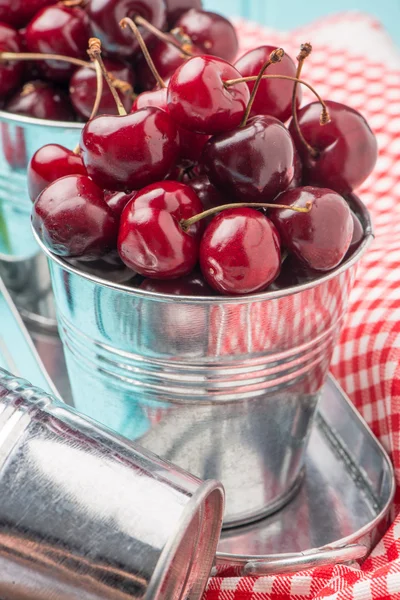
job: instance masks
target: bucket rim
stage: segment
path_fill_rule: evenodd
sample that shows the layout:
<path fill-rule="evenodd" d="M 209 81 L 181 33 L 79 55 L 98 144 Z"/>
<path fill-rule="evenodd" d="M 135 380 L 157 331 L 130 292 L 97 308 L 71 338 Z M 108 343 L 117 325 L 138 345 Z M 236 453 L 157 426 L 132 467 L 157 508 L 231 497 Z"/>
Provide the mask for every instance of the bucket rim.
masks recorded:
<path fill-rule="evenodd" d="M 25 116 L 3 110 L 0 110 L 0 123 L 8 123 L 22 127 L 37 126 L 41 128 L 46 127 L 53 129 L 69 129 L 78 131 L 83 129 L 85 123 L 69 121 L 58 121 Z"/>

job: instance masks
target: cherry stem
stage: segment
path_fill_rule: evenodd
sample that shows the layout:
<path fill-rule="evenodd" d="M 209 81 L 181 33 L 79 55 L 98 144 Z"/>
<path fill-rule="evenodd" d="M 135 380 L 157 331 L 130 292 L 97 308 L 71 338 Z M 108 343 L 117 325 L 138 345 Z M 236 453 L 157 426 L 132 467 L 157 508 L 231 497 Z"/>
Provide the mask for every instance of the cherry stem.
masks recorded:
<path fill-rule="evenodd" d="M 95 64 L 96 68 L 96 82 L 97 86 L 95 102 L 94 103 L 89 120 L 92 120 L 97 114 L 101 102 L 103 90 L 103 75 L 100 64 L 96 60 Z"/>
<path fill-rule="evenodd" d="M 307 82 L 301 79 L 294 77 L 282 75 L 263 75 L 261 79 L 282 79 L 297 82 L 304 85 L 312 91 L 317 98 L 321 105 L 322 109 L 320 119 L 320 124 L 324 125 L 330 122 L 330 116 L 326 104 L 320 96 L 312 86 Z M 224 82 L 224 87 L 229 87 L 238 83 L 256 81 L 259 76 L 249 76 L 236 79 L 226 80 Z"/>
<path fill-rule="evenodd" d="M 301 142 L 306 148 L 310 155 L 316 158 L 318 155 L 318 151 L 309 144 L 305 138 L 300 128 L 298 120 L 297 105 L 296 98 L 298 83 L 296 80 L 293 87 L 292 98 L 292 102 L 291 106 L 292 110 L 293 123 L 298 136 Z M 300 77 L 304 61 L 310 54 L 312 50 L 312 47 L 310 43 L 305 43 L 300 46 L 300 51 L 297 57 L 298 65 L 297 63 L 296 78 L 299 79 Z M 321 116 L 322 119 L 322 113 Z"/>
<path fill-rule="evenodd" d="M 151 33 L 160 40 L 175 47 L 186 56 L 191 57 L 193 56 L 193 52 L 190 51 L 191 43 L 190 38 L 185 39 L 185 43 L 183 45 L 178 42 L 174 34 L 169 34 L 162 31 L 155 26 L 140 15 L 135 15 L 134 20 L 135 24 L 141 26 Z"/>
<path fill-rule="evenodd" d="M 260 85 L 265 71 L 271 64 L 275 64 L 281 61 L 285 53 L 282 48 L 277 48 L 271 52 L 269 58 L 263 65 L 255 81 L 255 83 L 241 123 L 239 127 L 244 127 L 247 123 L 252 107 Z"/>
<path fill-rule="evenodd" d="M 148 66 L 160 88 L 165 88 L 166 85 L 156 68 L 147 47 L 145 42 L 141 34 L 139 29 L 134 21 L 128 17 L 126 17 L 120 21 L 120 26 L 124 29 L 127 27 L 129 27 L 135 36 L 138 42 L 146 61 Z"/>
<path fill-rule="evenodd" d="M 70 7 L 83 6 L 86 4 L 86 0 L 62 0 L 62 4 L 67 7 Z"/>
<path fill-rule="evenodd" d="M 58 60 L 70 63 L 78 66 L 90 68 L 94 70 L 95 66 L 88 62 L 75 58 L 63 55 L 56 54 L 42 53 L 24 53 L 4 52 L 0 51 L 0 61 L 21 61 L 44 60 Z"/>
<path fill-rule="evenodd" d="M 126 116 L 127 113 L 116 90 L 104 64 L 101 55 L 101 41 L 97 38 L 89 38 L 89 46 L 88 53 L 93 62 L 98 64 L 112 94 L 114 99 L 120 116 Z"/>
<path fill-rule="evenodd" d="M 231 203 L 211 208 L 203 212 L 181 221 L 180 224 L 183 230 L 186 231 L 194 224 L 203 219 L 216 214 L 227 209 L 247 207 L 260 208 L 287 209 L 301 213 L 309 213 L 313 205 L 311 201 L 307 201 L 305 207 L 299 207 L 291 205 L 287 205 L 266 203 Z"/>

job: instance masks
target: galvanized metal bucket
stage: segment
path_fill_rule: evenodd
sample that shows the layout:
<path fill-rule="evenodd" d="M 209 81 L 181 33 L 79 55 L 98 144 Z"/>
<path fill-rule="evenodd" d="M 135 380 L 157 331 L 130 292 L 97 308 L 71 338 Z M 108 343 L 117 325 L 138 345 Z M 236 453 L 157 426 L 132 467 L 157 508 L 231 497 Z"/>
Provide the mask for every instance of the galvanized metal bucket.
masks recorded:
<path fill-rule="evenodd" d="M 148 292 L 87 273 L 43 249 L 48 254 L 57 310 L 57 316 L 76 408 L 200 477 L 223 481 L 227 498 L 224 526 L 232 526 L 250 522 L 274 511 L 287 502 L 300 484 L 306 446 L 317 404 L 344 316 L 358 261 L 373 237 L 368 213 L 361 202 L 353 198 L 352 203 L 363 224 L 365 235 L 361 245 L 349 259 L 333 271 L 305 284 L 242 297 L 177 297 Z"/>
<path fill-rule="evenodd" d="M 82 124 L 51 121 L 24 117 L 0 111 L 0 275 L 4 280 L 24 318 L 46 328 L 56 328 L 54 308 L 51 291 L 51 284 L 47 265 L 31 232 L 30 221 L 32 205 L 27 188 L 27 168 L 30 158 L 41 146 L 51 143 L 60 144 L 72 149 L 78 142 Z"/>
<path fill-rule="evenodd" d="M 204 482 L 106 430 L 40 390 L 0 369 L 0 573 L 0 597 L 4 600 L 136 600 L 200 600 L 213 563 L 221 527 L 223 510 L 223 490 L 220 484 L 212 481 Z"/>

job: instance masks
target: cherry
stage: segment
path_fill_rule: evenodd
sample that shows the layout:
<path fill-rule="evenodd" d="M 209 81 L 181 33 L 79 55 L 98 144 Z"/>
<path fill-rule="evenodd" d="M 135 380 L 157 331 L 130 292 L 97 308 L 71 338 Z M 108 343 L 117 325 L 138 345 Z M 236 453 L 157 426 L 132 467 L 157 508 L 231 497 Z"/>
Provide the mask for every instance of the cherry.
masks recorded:
<path fill-rule="evenodd" d="M 34 202 L 38 196 L 49 184 L 62 177 L 69 175 L 77 174 L 86 175 L 86 170 L 82 162 L 81 157 L 63 146 L 56 144 L 48 144 L 38 149 L 30 160 L 27 172 L 28 189 L 31 200 Z"/>
<path fill-rule="evenodd" d="M 162 210 L 148 206 L 133 211 L 129 204 L 122 213 L 118 239 L 118 248 L 119 254 L 124 263 L 133 270 L 146 277 L 158 279 L 167 279 L 180 277 L 189 273 L 193 270 L 198 258 L 199 241 L 197 237 L 183 231 L 177 218 L 166 210 Z"/>
<path fill-rule="evenodd" d="M 167 18 L 169 27 L 172 28 L 175 24 L 178 18 L 185 12 L 189 9 L 193 8 L 200 9 L 202 8 L 202 0 L 166 0 L 167 12 Z"/>
<path fill-rule="evenodd" d="M 15 27 L 19 28 L 25 26 L 34 16 L 38 12 L 43 8 L 50 5 L 56 4 L 57 0 L 0 0 L 0 21 L 5 22 Z"/>
<path fill-rule="evenodd" d="M 251 208 L 241 207 L 222 211 L 216 216 L 205 230 L 200 246 L 200 266 L 205 279 L 212 288 L 224 294 L 245 294 L 264 290 L 277 276 L 280 269 L 280 249 L 278 241 L 278 236 L 271 221 L 261 213 Z"/>
<path fill-rule="evenodd" d="M 81 67 L 75 71 L 70 82 L 69 90 L 71 102 L 76 112 L 86 120 L 90 118 L 93 106 L 95 102 L 97 85 L 96 82 L 96 72 L 92 69 L 88 67 Z M 134 73 L 127 65 L 119 61 L 108 59 L 104 59 L 104 65 L 108 72 L 117 79 L 128 84 L 133 88 L 134 84 Z M 116 109 L 115 102 L 111 92 L 107 86 L 104 86 L 100 104 L 98 110 L 99 114 L 116 114 Z M 132 105 L 132 90 L 128 89 L 126 93 L 118 90 L 119 96 L 126 110 L 129 111 Z"/>
<path fill-rule="evenodd" d="M 353 220 L 353 233 L 351 241 L 347 255 L 352 254 L 354 250 L 356 250 L 364 238 L 364 232 L 363 227 L 359 219 L 353 211 L 351 211 L 351 215 Z"/>
<path fill-rule="evenodd" d="M 136 194 L 126 211 L 133 211 L 147 207 L 165 210 L 174 216 L 178 222 L 189 218 L 202 212 L 204 207 L 193 189 L 187 185 L 176 181 L 160 181 L 145 187 Z M 199 221 L 189 229 L 192 236 L 197 237 L 201 235 L 203 228 L 203 222 Z M 126 212 L 123 219 L 130 219 Z"/>
<path fill-rule="evenodd" d="M 33 206 L 32 223 L 35 230 L 39 237 L 49 250 L 58 255 L 66 257 L 77 257 L 88 260 L 98 258 L 108 253 L 115 247 L 117 239 L 118 225 L 111 210 L 104 201 L 103 191 L 85 175 L 71 175 L 57 180 L 49 185 L 39 196 Z"/>
<path fill-rule="evenodd" d="M 194 44 L 200 49 L 201 53 L 217 56 L 229 61 L 234 60 L 238 51 L 238 39 L 234 28 L 230 21 L 221 15 L 213 12 L 193 8 L 181 15 L 181 16 L 175 24 L 175 28 L 180 28 L 184 33 L 188 35 Z M 237 69 L 242 73 L 241 68 Z"/>
<path fill-rule="evenodd" d="M 133 113 L 144 108 L 153 107 L 159 108 L 163 110 L 167 111 L 167 87 L 157 88 L 150 91 L 143 92 L 137 96 L 133 104 L 131 111 Z"/>
<path fill-rule="evenodd" d="M 136 196 L 137 192 L 135 191 L 126 194 L 123 192 L 104 192 L 104 199 L 113 212 L 115 218 L 119 220 L 126 205 Z"/>
<path fill-rule="evenodd" d="M 249 90 L 246 83 L 225 87 L 224 80 L 240 78 L 240 73 L 229 63 L 219 58 L 207 56 L 195 56 L 180 66 L 171 77 L 168 87 L 168 109 L 171 115 L 180 126 L 196 132 L 211 135 L 228 131 L 238 126 L 244 114 L 250 95 Z"/>
<path fill-rule="evenodd" d="M 201 273 L 195 270 L 188 275 L 172 280 L 166 280 L 144 279 L 138 287 L 149 292 L 182 296 L 207 296 L 214 295 L 214 290 L 208 286 Z"/>
<path fill-rule="evenodd" d="M 60 3 L 54 6 L 50 6 L 39 11 L 27 26 L 25 37 L 28 50 L 33 53 L 42 53 L 59 54 L 81 59 L 86 59 L 87 44 L 91 34 L 88 16 L 81 8 L 64 6 Z M 69 63 L 61 61 L 47 60 L 37 62 L 38 68 L 43 75 L 52 81 L 61 82 L 67 81 L 73 73 L 76 67 Z"/>
<path fill-rule="evenodd" d="M 294 147 L 290 134 L 283 124 L 273 117 L 265 116 L 250 117 L 245 126 L 213 137 L 208 141 L 203 150 L 202 161 L 205 170 L 211 181 L 225 196 L 241 201 L 249 201 L 268 202 L 274 200 L 278 194 L 287 189 L 294 176 Z"/>
<path fill-rule="evenodd" d="M 300 130 L 306 141 L 311 147 L 311 152 L 304 144 L 300 138 L 292 120 L 289 128 L 303 164 L 303 183 L 329 188 L 341 194 L 345 194 L 360 186 L 372 171 L 377 159 L 377 144 L 376 139 L 368 124 L 362 115 L 353 109 L 337 102 L 327 101 L 326 103 L 332 120 L 323 126 L 319 125 L 320 113 L 320 105 L 316 103 L 308 104 L 298 111 L 298 118 Z"/>
<path fill-rule="evenodd" d="M 207 175 L 204 174 L 188 180 L 187 185 L 193 189 L 203 205 L 203 210 L 207 210 L 216 206 L 225 204 L 229 201 L 218 191 L 216 187 L 212 185 Z"/>
<path fill-rule="evenodd" d="M 271 115 L 282 121 L 286 121 L 291 115 L 291 107 L 293 88 L 293 82 L 287 80 L 275 79 L 264 79 L 261 83 L 257 94 L 254 101 L 250 115 Z M 234 65 L 244 78 L 245 77 L 258 75 L 262 67 L 268 60 L 275 47 L 266 45 L 254 49 L 246 53 Z M 279 63 L 273 64 L 268 67 L 268 74 L 275 75 L 296 76 L 296 65 L 286 53 Z M 297 101 L 299 105 L 302 97 L 301 87 L 297 87 Z M 254 87 L 255 82 L 247 82 L 250 92 Z"/>
<path fill-rule="evenodd" d="M 4 98 L 16 89 L 22 83 L 24 72 L 24 67 L 22 63 L 17 61 L 0 62 L 0 96 Z M 22 52 L 22 40 L 20 34 L 12 27 L 4 23 L 0 23 L 0 51 L 7 52 Z"/>
<path fill-rule="evenodd" d="M 289 190 L 279 197 L 279 203 L 290 206 L 303 207 L 311 200 L 312 208 L 308 213 L 298 213 L 292 210 L 278 209 L 271 211 L 270 217 L 276 226 L 285 247 L 310 268 L 320 271 L 329 271 L 341 263 L 351 243 L 354 228 L 351 212 L 347 203 L 340 195 L 330 189 L 307 186 Z"/>
<path fill-rule="evenodd" d="M 11 97 L 5 107 L 6 111 L 24 116 L 32 117 L 42 119 L 65 121 L 74 121 L 75 117 L 67 96 L 64 92 L 49 83 L 41 81 L 33 81 L 25 84 L 21 90 Z"/>
<path fill-rule="evenodd" d="M 303 169 L 300 157 L 298 152 L 296 148 L 294 148 L 294 174 L 293 179 L 289 187 L 290 188 L 298 187 L 302 185 L 302 171 Z"/>
<path fill-rule="evenodd" d="M 167 176 L 174 166 L 179 154 L 178 132 L 175 123 L 165 111 L 153 107 L 140 110 L 132 114 L 124 116 L 99 116 L 88 122 L 83 129 L 80 143 L 82 159 L 89 175 L 103 189 L 122 191 L 142 188 L 155 180 L 160 180 Z"/>
<path fill-rule="evenodd" d="M 132 57 L 139 48 L 138 41 L 134 39 L 129 31 L 122 30 L 120 26 L 120 21 L 126 17 L 134 18 L 136 15 L 140 15 L 155 26 L 160 29 L 164 28 L 166 17 L 166 13 L 165 4 L 159 0 L 89 0 L 87 11 L 91 21 L 96 37 L 101 38 L 104 48 L 111 54 L 117 55 L 120 57 Z M 146 42 L 152 39 L 152 35 L 143 30 L 142 34 Z"/>

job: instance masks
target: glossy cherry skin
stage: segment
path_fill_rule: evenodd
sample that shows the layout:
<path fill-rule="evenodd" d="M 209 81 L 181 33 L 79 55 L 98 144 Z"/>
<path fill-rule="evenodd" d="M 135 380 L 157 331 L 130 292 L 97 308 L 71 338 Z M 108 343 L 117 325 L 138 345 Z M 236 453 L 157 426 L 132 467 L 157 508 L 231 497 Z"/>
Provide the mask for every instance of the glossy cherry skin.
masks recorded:
<path fill-rule="evenodd" d="M 29 52 L 59 54 L 87 60 L 87 53 L 88 41 L 91 36 L 91 32 L 89 20 L 85 11 L 77 7 L 69 7 L 59 4 L 42 9 L 30 22 L 26 29 L 25 40 Z M 44 76 L 52 81 L 61 82 L 67 81 L 76 69 L 76 66 L 60 61 L 48 60 L 44 61 L 37 61 L 37 67 Z"/>
<path fill-rule="evenodd" d="M 4 98 L 18 88 L 23 79 L 24 70 L 23 62 L 12 61 L 8 62 L 0 62 L 0 96 Z M 19 33 L 12 27 L 4 23 L 0 23 L 0 51 L 7 52 L 22 52 L 22 40 Z"/>
<path fill-rule="evenodd" d="M 169 28 L 172 29 L 178 19 L 183 13 L 192 8 L 201 9 L 202 7 L 202 0 L 166 0 L 167 12 L 167 17 Z"/>
<path fill-rule="evenodd" d="M 128 17 L 132 18 L 139 14 L 159 29 L 163 29 L 166 21 L 166 13 L 165 4 L 159 0 L 90 0 L 86 8 L 90 18 L 95 35 L 101 39 L 104 49 L 110 54 L 120 57 L 130 57 L 134 55 L 139 48 L 138 42 L 133 34 L 128 28 L 124 30 L 120 27 L 119 23 L 123 18 Z M 142 35 L 146 43 L 150 42 L 154 37 L 145 30 L 141 29 Z"/>
<path fill-rule="evenodd" d="M 352 210 L 351 214 L 353 221 L 353 233 L 350 245 L 348 251 L 347 256 L 353 253 L 359 246 L 364 238 L 364 232 L 363 227 L 359 219 Z"/>
<path fill-rule="evenodd" d="M 283 124 L 273 117 L 263 116 L 251 117 L 245 126 L 213 137 L 208 141 L 203 150 L 202 163 L 211 182 L 232 201 L 263 202 L 272 202 L 278 194 L 287 189 L 294 176 L 294 147 L 290 134 Z"/>
<path fill-rule="evenodd" d="M 251 293 L 263 290 L 277 277 L 280 269 L 280 255 L 279 238 L 271 221 L 261 213 L 251 208 L 243 207 L 232 209 L 227 209 L 218 214 L 207 227 L 203 236 L 200 247 L 200 264 L 201 270 L 206 280 L 211 287 L 223 294 L 235 295 Z"/>
<path fill-rule="evenodd" d="M 82 159 L 89 175 L 100 187 L 111 190 L 122 191 L 142 188 L 155 180 L 160 180 L 166 177 L 175 165 L 179 154 L 179 140 L 177 128 L 173 120 L 165 111 L 155 108 L 147 108 L 125 116 L 99 116 L 88 122 L 83 129 L 80 143 Z"/>
<path fill-rule="evenodd" d="M 280 196 L 279 203 L 304 208 L 309 200 L 312 204 L 312 209 L 307 213 L 301 213 L 286 209 L 271 210 L 269 215 L 276 226 L 285 247 L 310 268 L 319 271 L 328 271 L 340 264 L 350 245 L 353 233 L 353 220 L 349 206 L 342 196 L 329 189 L 307 186 L 289 190 Z"/>
<path fill-rule="evenodd" d="M 199 242 L 196 236 L 184 232 L 175 216 L 165 210 L 149 207 L 140 208 L 136 210 L 130 210 L 130 204 L 124 210 L 121 219 L 118 240 L 118 249 L 120 257 L 126 265 L 138 273 L 146 277 L 158 279 L 168 279 L 180 277 L 191 272 L 196 264 L 198 257 Z"/>
<path fill-rule="evenodd" d="M 34 16 L 38 12 L 43 8 L 50 5 L 56 4 L 57 0 L 0 0 L 0 21 L 5 22 L 15 27 L 20 28 L 26 25 Z"/>
<path fill-rule="evenodd" d="M 228 203 L 227 199 L 216 187 L 212 185 L 207 175 L 203 174 L 187 181 L 187 185 L 193 189 L 203 205 L 203 210 L 207 210 L 214 207 Z"/>
<path fill-rule="evenodd" d="M 65 257 L 77 257 L 88 260 L 101 257 L 115 248 L 118 234 L 118 224 L 111 210 L 104 201 L 103 192 L 97 185 L 86 176 L 80 175 L 71 175 L 57 180 L 48 186 L 39 196 L 33 206 L 32 223 L 37 234 L 47 248 L 55 254 Z"/>
<path fill-rule="evenodd" d="M 145 108 L 151 107 L 155 107 L 167 111 L 167 88 L 157 88 L 150 91 L 143 92 L 138 95 L 133 103 L 131 111 L 132 113 Z"/>
<path fill-rule="evenodd" d="M 40 193 L 51 183 L 62 177 L 76 174 L 87 175 L 86 170 L 82 162 L 81 157 L 63 146 L 56 144 L 47 144 L 35 152 L 29 163 L 27 173 L 28 189 L 31 200 L 34 202 Z"/>
<path fill-rule="evenodd" d="M 69 90 L 71 102 L 75 110 L 83 119 L 88 120 L 91 114 L 95 100 L 97 91 L 96 72 L 89 68 L 83 67 L 76 70 L 70 81 Z M 132 69 L 120 61 L 108 59 L 104 59 L 104 63 L 107 71 L 120 80 L 134 86 L 134 74 Z M 102 94 L 98 114 L 116 114 L 117 112 L 115 101 L 107 84 L 104 82 Z M 118 94 L 126 110 L 129 111 L 132 106 L 132 96 L 130 92 L 124 93 L 118 90 Z"/>
<path fill-rule="evenodd" d="M 155 293 L 167 294 L 181 296 L 208 296 L 216 294 L 213 289 L 209 287 L 201 273 L 196 270 L 187 275 L 179 278 L 178 279 L 166 280 L 144 279 L 139 286 L 140 289 Z"/>
<path fill-rule="evenodd" d="M 114 216 L 119 220 L 125 207 L 136 195 L 138 191 L 134 191 L 127 194 L 123 192 L 104 192 L 104 199 L 113 212 Z"/>
<path fill-rule="evenodd" d="M 239 125 L 243 117 L 250 95 L 247 84 L 242 83 L 226 88 L 223 81 L 241 77 L 240 73 L 229 63 L 219 58 L 208 56 L 197 56 L 190 59 L 180 66 L 171 77 L 168 87 L 168 109 L 170 114 L 181 127 L 200 133 L 211 135 L 231 130 Z"/>
<path fill-rule="evenodd" d="M 303 183 L 310 185 L 315 185 L 332 189 L 341 194 L 345 194 L 360 186 L 372 171 L 375 165 L 377 157 L 377 144 L 375 136 L 364 117 L 352 108 L 336 102 L 326 101 L 331 118 L 331 122 L 323 126 L 319 125 L 320 111 L 321 107 L 319 103 L 313 103 L 305 106 L 298 112 L 299 126 L 307 142 L 320 153 L 314 159 L 300 140 L 292 122 L 289 128 L 303 164 Z"/>
<path fill-rule="evenodd" d="M 251 116 L 260 115 L 271 115 L 284 122 L 290 118 L 291 114 L 291 106 L 293 87 L 293 82 L 287 80 L 269 79 L 265 79 L 261 83 L 254 101 L 251 112 Z M 263 64 L 268 60 L 271 53 L 277 47 L 266 45 L 253 49 L 242 56 L 234 65 L 244 78 L 245 77 L 258 75 Z M 282 75 L 295 77 L 296 73 L 296 67 L 294 62 L 289 56 L 285 54 L 282 60 L 278 63 L 269 66 L 266 75 Z M 302 90 L 300 84 L 297 91 L 297 101 L 299 105 L 302 97 Z M 255 82 L 248 82 L 249 90 L 252 91 Z"/>
<path fill-rule="evenodd" d="M 193 8 L 183 14 L 176 23 L 175 27 L 182 29 L 184 33 L 188 35 L 194 44 L 200 49 L 201 53 L 220 57 L 230 62 L 234 60 L 238 51 L 238 41 L 236 32 L 231 22 L 221 15 L 216 13 Z"/>
<path fill-rule="evenodd" d="M 62 121 L 71 121 L 75 120 L 75 116 L 66 94 L 58 88 L 48 83 L 41 81 L 33 81 L 25 84 L 22 89 L 12 96 L 6 105 L 5 110 L 12 113 L 35 118 Z"/>

